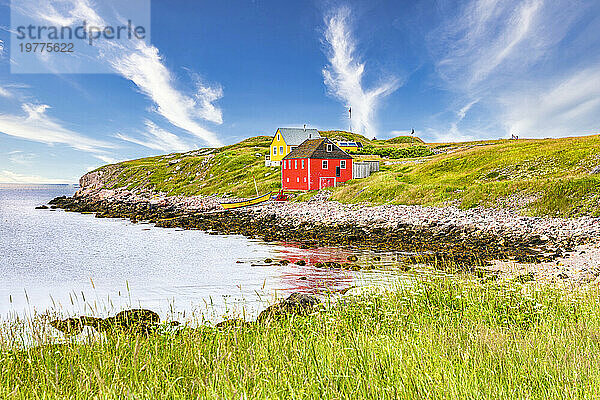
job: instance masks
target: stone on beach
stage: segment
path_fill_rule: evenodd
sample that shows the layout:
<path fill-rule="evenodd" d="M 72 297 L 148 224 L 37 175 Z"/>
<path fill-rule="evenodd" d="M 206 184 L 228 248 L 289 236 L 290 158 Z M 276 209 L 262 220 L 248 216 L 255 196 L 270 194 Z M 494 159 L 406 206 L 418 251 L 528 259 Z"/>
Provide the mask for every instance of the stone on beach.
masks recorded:
<path fill-rule="evenodd" d="M 96 190 L 84 189 L 73 198 L 58 198 L 49 203 L 70 211 L 93 212 L 99 217 L 124 217 L 139 221 L 147 220 L 161 227 L 180 227 L 188 229 L 201 229 L 213 234 L 239 234 L 268 241 L 297 241 L 301 250 L 323 246 L 355 246 L 383 251 L 387 250 L 417 253 L 402 258 L 404 264 L 450 262 L 462 266 L 487 264 L 494 260 L 518 263 L 535 263 L 542 268 L 558 259 L 563 260 L 582 245 L 592 245 L 592 261 L 598 263 L 600 253 L 593 250 L 600 241 L 600 219 L 594 217 L 560 218 L 523 216 L 510 209 L 487 208 L 479 207 L 463 210 L 453 206 L 435 207 L 392 205 L 343 204 L 326 200 L 327 194 L 316 196 L 309 202 L 273 202 L 234 211 L 220 212 L 219 198 L 212 196 L 168 196 L 147 190 L 105 189 Z M 583 260 L 575 260 L 572 264 L 576 271 L 583 271 Z M 591 279 L 580 272 L 568 275 L 582 281 Z M 551 274 L 543 272 L 538 277 L 543 280 Z M 303 261 L 296 261 L 296 265 L 303 265 Z"/>
<path fill-rule="evenodd" d="M 278 319 L 286 316 L 295 315 L 304 315 L 310 312 L 317 305 L 322 302 L 316 297 L 307 294 L 297 293 L 292 293 L 287 299 L 268 307 L 260 313 L 257 319 L 257 323 L 271 319 Z"/>
<path fill-rule="evenodd" d="M 106 319 L 89 316 L 82 316 L 78 318 L 69 318 L 62 320 L 54 320 L 50 322 L 50 325 L 68 335 L 78 334 L 82 331 L 84 326 L 89 326 L 93 328 L 98 332 L 109 333 L 117 331 L 130 333 L 148 335 L 160 322 L 160 317 L 154 311 L 143 309 L 132 309 L 128 310 L 124 310 L 112 317 L 104 318 Z"/>

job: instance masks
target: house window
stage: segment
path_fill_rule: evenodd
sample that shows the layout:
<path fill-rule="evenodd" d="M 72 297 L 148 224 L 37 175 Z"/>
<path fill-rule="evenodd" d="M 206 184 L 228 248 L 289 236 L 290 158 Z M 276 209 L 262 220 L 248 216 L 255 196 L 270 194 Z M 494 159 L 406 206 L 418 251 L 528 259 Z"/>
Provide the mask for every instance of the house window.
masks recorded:
<path fill-rule="evenodd" d="M 277 147 L 274 146 L 273 149 L 273 155 L 277 155 Z"/>
<path fill-rule="evenodd" d="M 281 135 L 277 134 L 277 141 L 280 141 L 280 136 Z"/>
<path fill-rule="evenodd" d="M 283 155 L 284 154 L 283 150 L 283 146 L 280 146 L 279 149 L 280 154 Z"/>
<path fill-rule="evenodd" d="M 289 178 L 287 178 L 287 182 L 289 183 Z"/>
<path fill-rule="evenodd" d="M 304 182 L 306 182 L 306 177 L 304 177 Z"/>
<path fill-rule="evenodd" d="M 332 150 L 332 144 L 327 144 L 327 152 L 331 152 Z"/>
<path fill-rule="evenodd" d="M 346 160 L 341 160 L 340 163 L 340 168 L 342 169 L 346 169 Z"/>
<path fill-rule="evenodd" d="M 322 163 L 322 169 L 328 169 L 328 162 L 327 160 L 323 160 Z"/>
<path fill-rule="evenodd" d="M 294 160 L 294 168 L 297 169 L 298 167 L 298 165 L 297 160 Z"/>
<path fill-rule="evenodd" d="M 304 169 L 305 168 L 304 165 L 304 159 L 302 159 L 301 162 L 301 168 Z"/>
<path fill-rule="evenodd" d="M 299 177 L 297 177 L 297 183 L 299 183 Z"/>

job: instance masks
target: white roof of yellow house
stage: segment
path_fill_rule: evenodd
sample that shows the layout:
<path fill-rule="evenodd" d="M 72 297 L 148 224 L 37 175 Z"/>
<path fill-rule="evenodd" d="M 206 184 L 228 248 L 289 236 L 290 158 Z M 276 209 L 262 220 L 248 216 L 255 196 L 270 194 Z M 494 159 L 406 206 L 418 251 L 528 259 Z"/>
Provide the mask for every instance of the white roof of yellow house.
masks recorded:
<path fill-rule="evenodd" d="M 321 137 L 317 129 L 290 128 L 279 128 L 278 131 L 282 135 L 283 139 L 288 146 L 298 146 L 306 140 L 313 139 L 317 139 L 321 138 Z"/>

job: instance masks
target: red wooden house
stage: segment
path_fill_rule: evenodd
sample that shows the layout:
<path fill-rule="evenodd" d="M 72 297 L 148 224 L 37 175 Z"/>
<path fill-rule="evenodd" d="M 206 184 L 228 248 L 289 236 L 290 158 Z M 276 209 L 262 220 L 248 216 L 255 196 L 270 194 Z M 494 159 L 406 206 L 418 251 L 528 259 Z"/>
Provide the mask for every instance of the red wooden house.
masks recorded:
<path fill-rule="evenodd" d="M 322 138 L 318 139 L 310 139 L 305 141 L 283 158 L 282 163 L 282 188 L 285 190 L 318 190 L 325 187 L 335 187 L 339 183 L 352 179 L 353 163 L 352 157 L 341 149 L 327 138 Z"/>

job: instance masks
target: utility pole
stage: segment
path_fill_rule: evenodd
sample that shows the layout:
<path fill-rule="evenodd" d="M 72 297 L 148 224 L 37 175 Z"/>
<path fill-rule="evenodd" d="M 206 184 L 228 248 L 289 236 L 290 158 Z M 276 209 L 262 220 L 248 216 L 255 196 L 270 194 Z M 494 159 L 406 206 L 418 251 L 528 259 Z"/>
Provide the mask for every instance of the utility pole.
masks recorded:
<path fill-rule="evenodd" d="M 352 132 L 352 127 L 351 123 L 352 125 L 351 119 L 352 113 L 352 109 L 350 106 L 348 111 L 349 113 L 349 132 Z"/>

